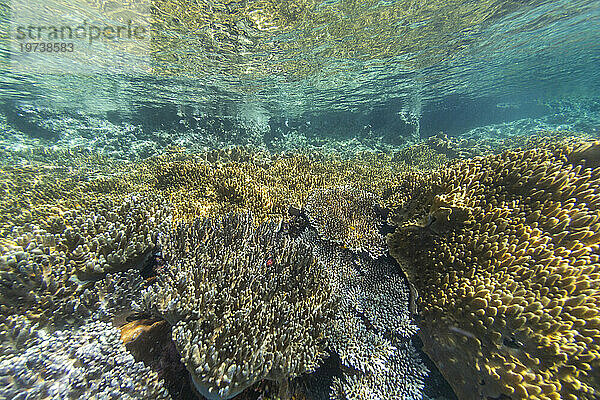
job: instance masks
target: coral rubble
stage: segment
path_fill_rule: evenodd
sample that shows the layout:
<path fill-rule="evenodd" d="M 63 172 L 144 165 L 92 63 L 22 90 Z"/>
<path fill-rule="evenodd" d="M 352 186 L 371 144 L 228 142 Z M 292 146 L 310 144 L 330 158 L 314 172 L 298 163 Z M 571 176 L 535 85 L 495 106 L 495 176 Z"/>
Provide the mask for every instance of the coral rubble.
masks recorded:
<path fill-rule="evenodd" d="M 420 334 L 425 350 L 448 380 L 460 398 L 594 399 L 600 396 L 600 307 L 598 292 L 600 281 L 600 170 L 597 160 L 599 142 L 577 145 L 567 144 L 512 151 L 452 164 L 427 177 L 405 176 L 405 184 L 420 180 L 414 196 L 404 196 L 392 218 L 399 228 L 388 240 L 391 253 L 398 259 L 420 294 Z"/>

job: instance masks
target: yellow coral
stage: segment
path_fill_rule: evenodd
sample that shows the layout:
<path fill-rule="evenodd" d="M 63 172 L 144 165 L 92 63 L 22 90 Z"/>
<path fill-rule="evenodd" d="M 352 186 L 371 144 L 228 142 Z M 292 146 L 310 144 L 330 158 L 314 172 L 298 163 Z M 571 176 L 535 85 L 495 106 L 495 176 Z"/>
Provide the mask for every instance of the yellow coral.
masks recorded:
<path fill-rule="evenodd" d="M 599 241 L 600 221 L 600 169 L 597 162 L 600 142 L 577 145 L 562 145 L 547 149 L 518 150 L 454 164 L 432 175 L 411 200 L 405 197 L 404 211 L 397 210 L 394 219 L 399 228 L 388 239 L 391 252 L 401 263 L 420 294 L 421 334 L 425 350 L 454 388 L 460 399 L 475 399 L 483 396 L 540 399 L 594 399 L 600 397 L 600 298 L 598 289 L 600 284 Z"/>
<path fill-rule="evenodd" d="M 356 190 L 351 187 L 338 187 L 326 189 L 318 189 L 312 192 L 304 208 L 304 212 L 311 224 L 324 240 L 329 240 L 357 252 L 363 251 L 369 253 L 371 257 L 376 258 L 384 254 L 386 250 L 384 236 L 379 232 L 384 223 L 383 211 L 377 203 L 376 198 L 372 193 Z"/>
<path fill-rule="evenodd" d="M 409 166 L 402 160 L 389 155 L 368 153 L 359 155 L 355 158 L 347 160 L 315 154 L 300 154 L 289 156 L 260 154 L 247 149 L 234 149 L 227 152 L 214 151 L 196 156 L 158 157 L 141 165 L 134 180 L 145 183 L 146 188 L 164 195 L 172 205 L 175 219 L 190 221 L 198 217 L 207 217 L 234 212 L 251 211 L 258 221 L 286 216 L 290 205 L 299 206 L 306 203 L 309 193 L 315 189 L 346 185 L 350 183 L 357 189 L 366 190 L 384 198 L 385 206 L 386 193 L 390 192 L 394 177 L 409 170 Z"/>

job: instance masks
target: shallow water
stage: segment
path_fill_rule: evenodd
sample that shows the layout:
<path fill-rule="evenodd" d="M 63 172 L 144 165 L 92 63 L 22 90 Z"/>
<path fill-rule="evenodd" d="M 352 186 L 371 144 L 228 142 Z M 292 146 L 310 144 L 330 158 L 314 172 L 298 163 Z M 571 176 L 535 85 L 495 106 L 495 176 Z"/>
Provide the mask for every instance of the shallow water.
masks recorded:
<path fill-rule="evenodd" d="M 194 386 L 208 397 L 221 398 L 249 387 L 238 398 L 304 396 L 308 399 L 336 398 L 600 398 L 600 322 L 598 245 L 600 190 L 597 182 L 600 123 L 600 1 L 590 1 L 247 0 L 221 1 L 153 0 L 115 1 L 12 0 L 0 7 L 0 159 L 0 305 L 0 399 L 106 395 L 154 398 L 168 391 L 173 398 L 195 398 Z M 334 307 L 324 322 L 339 321 L 337 327 L 303 326 L 309 333 L 318 328 L 331 344 L 315 346 L 329 354 L 310 368 L 292 368 L 292 359 L 309 359 L 309 351 L 261 350 L 240 344 L 251 336 L 235 323 L 204 329 L 215 334 L 199 340 L 202 355 L 228 348 L 235 335 L 244 363 L 226 360 L 188 379 L 199 364 L 174 326 L 212 314 L 222 322 L 244 309 L 243 286 L 219 300 L 224 305 L 196 304 L 202 317 L 162 304 L 162 296 L 186 297 L 169 278 L 183 267 L 178 260 L 200 258 L 216 275 L 194 279 L 197 299 L 216 288 L 228 294 L 247 271 L 223 270 L 231 259 L 243 259 L 263 277 L 265 268 L 282 267 L 263 281 L 280 291 L 256 300 L 280 311 L 271 299 L 301 297 L 285 285 L 303 250 L 276 247 L 290 240 L 306 243 L 326 278 L 343 305 Z M 222 251 L 198 255 L 176 248 L 182 239 L 171 232 L 176 223 L 191 223 L 197 218 L 208 218 L 222 236 L 202 230 L 193 234 Z M 252 212 L 261 229 L 242 228 L 238 235 L 253 244 L 239 249 L 215 221 L 229 213 Z M 384 349 L 361 364 L 355 360 L 365 354 L 341 347 L 342 320 L 363 328 L 345 339 L 359 347 Z M 237 387 L 235 376 L 259 358 L 261 367 L 283 364 Z M 249 322 L 274 333 L 269 340 L 294 342 L 279 323 Z M 96 351 L 62 354 L 67 342 L 103 343 Z M 99 379 L 96 370 L 112 355 L 120 357 L 111 378 Z M 348 377 L 364 379 L 353 388 L 363 396 L 351 397 Z M 399 318 L 420 330 L 394 331 Z M 500 328 L 488 319 L 505 314 L 508 321 Z M 289 315 L 311 315 L 307 304 Z M 466 376 L 456 369 L 456 358 L 465 366 Z M 143 382 L 134 374 L 158 374 Z M 142 291 L 161 283 L 154 296 Z M 352 276 L 351 282 L 338 282 L 338 274 Z M 294 254 L 281 261 L 273 251 Z M 355 260 L 352 269 L 344 265 L 345 256 Z M 399 376 L 414 376 L 415 382 L 399 381 Z M 48 355 L 46 362 L 35 358 L 35 352 Z M 513 288 L 503 276 L 517 280 Z"/>

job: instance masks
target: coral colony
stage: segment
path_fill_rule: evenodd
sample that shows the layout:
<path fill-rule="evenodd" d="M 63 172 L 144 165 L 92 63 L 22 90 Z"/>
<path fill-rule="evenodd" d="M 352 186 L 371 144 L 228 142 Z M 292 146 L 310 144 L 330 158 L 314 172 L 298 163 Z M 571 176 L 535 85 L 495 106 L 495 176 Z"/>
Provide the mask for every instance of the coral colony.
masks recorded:
<path fill-rule="evenodd" d="M 598 286 L 600 278 L 600 142 L 540 141 L 527 141 L 523 147 L 450 163 L 427 143 L 396 154 L 361 154 L 347 160 L 321 155 L 275 155 L 244 148 L 193 155 L 173 152 L 136 163 L 117 176 L 100 173 L 115 166 L 84 154 L 52 154 L 55 170 L 35 166 L 3 166 L 0 238 L 0 398 L 247 399 L 293 399 L 374 400 L 423 398 L 437 367 L 460 399 L 598 399 L 600 324 Z M 69 163 L 79 163 L 86 178 L 73 177 Z M 433 364 L 414 345 L 420 343 Z"/>

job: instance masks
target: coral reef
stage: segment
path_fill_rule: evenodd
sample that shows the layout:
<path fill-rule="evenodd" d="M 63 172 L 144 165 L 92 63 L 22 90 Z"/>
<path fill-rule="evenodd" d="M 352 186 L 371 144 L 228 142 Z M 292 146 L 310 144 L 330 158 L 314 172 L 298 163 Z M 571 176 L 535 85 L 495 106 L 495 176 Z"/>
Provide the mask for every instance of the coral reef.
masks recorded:
<path fill-rule="evenodd" d="M 24 348 L 24 344 L 36 336 L 36 328 L 28 318 L 22 315 L 15 314 L 7 316 L 0 315 L 0 355 L 7 356 L 17 353 Z"/>
<path fill-rule="evenodd" d="M 208 152 L 195 157 L 179 154 L 154 158 L 141 165 L 135 180 L 145 182 L 145 186 L 165 197 L 172 206 L 175 220 L 191 221 L 198 217 L 208 217 L 235 212 L 252 212 L 257 221 L 286 216 L 290 204 L 298 207 L 306 202 L 310 193 L 316 189 L 347 185 L 349 181 L 357 189 L 380 195 L 388 189 L 396 176 L 409 170 L 408 165 L 400 159 L 392 161 L 391 155 L 366 153 L 347 160 L 317 154 L 275 155 L 243 149 L 233 149 L 226 152 Z"/>
<path fill-rule="evenodd" d="M 257 226 L 250 214 L 231 214 L 226 217 L 198 220 L 191 224 L 182 223 L 172 232 L 161 237 L 163 256 L 166 263 L 157 276 L 157 282 L 145 291 L 140 301 L 141 307 L 166 319 L 172 326 L 172 337 L 198 390 L 210 398 L 230 398 L 261 379 L 277 380 L 284 389 L 287 381 L 303 373 L 313 371 L 323 357 L 325 348 L 324 327 L 331 315 L 334 303 L 326 279 L 309 249 L 300 242 L 285 235 L 280 224 L 268 221 Z"/>
<path fill-rule="evenodd" d="M 29 224 L 42 225 L 51 218 L 60 215 L 60 212 L 80 208 L 91 208 L 103 200 L 122 201 L 125 195 L 134 191 L 134 181 L 124 178 L 119 174 L 127 174 L 133 166 L 85 151 L 69 150 L 50 150 L 44 147 L 23 151 L 14 151 L 0 150 L 0 236 L 10 235 L 13 227 Z"/>
<path fill-rule="evenodd" d="M 19 181 L 20 168 L 6 167 L 5 197 L 1 205 L 7 210 L 0 247 L 0 316 L 7 324 L 13 314 L 19 318 L 8 325 L 27 325 L 15 339 L 3 338 L 1 348 L 12 349 L 28 337 L 23 332 L 29 331 L 35 336 L 43 329 L 77 329 L 94 321 L 123 325 L 141 291 L 152 281 L 144 281 L 139 271 L 155 254 L 159 232 L 163 232 L 163 245 L 169 264 L 154 266 L 160 290 L 149 308 L 173 322 L 172 336 L 199 388 L 212 396 L 229 396 L 264 378 L 276 380 L 284 393 L 288 380 L 316 368 L 323 357 L 333 309 L 333 297 L 322 265 L 305 242 L 286 233 L 288 206 L 302 204 L 312 195 L 314 200 L 320 193 L 317 189 L 355 181 L 357 189 L 347 190 L 352 206 L 370 209 L 369 220 L 351 221 L 356 232 L 351 247 L 379 257 L 385 252 L 379 228 L 385 223 L 374 196 L 389 191 L 390 178 L 408 169 L 405 163 L 382 154 L 363 154 L 351 161 L 317 154 L 297 155 L 274 155 L 241 147 L 191 156 L 175 149 L 162 156 L 123 169 L 121 176 L 106 176 L 110 162 L 89 159 L 87 154 L 33 152 L 22 156 L 30 160 L 29 172 Z M 167 279 L 165 265 L 186 265 L 192 276 L 205 282 L 194 290 L 185 289 L 191 303 L 180 302 L 181 309 L 175 314 L 161 296 L 183 290 L 176 281 Z M 225 221 L 209 220 L 204 227 L 195 222 L 171 233 L 173 221 L 194 221 L 195 217 L 253 210 L 258 217 L 229 217 Z M 364 285 L 355 284 L 354 306 L 374 320 L 379 318 Z M 248 310 L 258 324 L 246 333 L 237 310 L 245 295 L 253 300 Z M 257 355 L 252 366 L 235 371 L 229 382 L 222 380 L 224 362 L 241 366 L 249 353 Z M 175 245 L 189 229 L 189 241 L 208 241 L 206 248 L 190 250 Z M 228 290 L 219 290 L 225 298 L 216 297 L 215 278 Z M 127 337 L 145 337 L 146 331 L 138 327 Z M 198 320 L 199 310 L 209 310 L 210 319 Z M 206 360 L 200 360 L 197 350 L 202 343 Z M 215 355 L 219 345 L 234 349 Z M 286 319 L 286 329 L 270 329 Z M 208 324 L 222 330 L 210 336 Z M 267 307 L 278 307 L 279 315 L 271 314 Z M 270 348 L 259 348 L 262 342 L 274 343 Z M 243 288 L 244 282 L 251 284 L 253 293 Z M 54 157 L 57 167 L 45 168 Z M 194 269 L 196 261 L 209 269 Z M 368 187 L 374 194 L 361 191 Z M 209 369 L 196 373 L 199 367 Z"/>
<path fill-rule="evenodd" d="M 335 187 L 327 189 L 317 189 L 312 191 L 304 207 L 304 211 L 310 223 L 322 238 L 342 245 L 353 251 L 360 252 L 367 252 L 372 258 L 378 258 L 386 252 L 386 247 L 384 237 L 380 232 L 385 222 L 383 211 L 377 203 L 375 194 L 364 191 L 356 190 L 351 187 Z"/>
<path fill-rule="evenodd" d="M 134 399 L 167 399 L 171 398 L 156 374 L 140 362 L 136 362 L 131 354 L 127 352 L 120 340 L 119 331 L 108 323 L 93 322 L 80 326 L 75 330 L 66 330 L 47 332 L 39 330 L 29 334 L 30 337 L 23 341 L 18 338 L 23 335 L 20 331 L 27 328 L 15 320 L 12 332 L 17 335 L 18 350 L 12 354 L 3 356 L 0 360 L 0 397 L 13 399 L 26 398 L 107 398 Z"/>
<path fill-rule="evenodd" d="M 6 239 L 0 239 L 0 315 L 22 314 L 34 321 L 42 322 L 72 313 L 74 309 L 75 294 L 79 285 L 70 279 L 72 272 L 69 268 L 64 253 L 54 251 L 55 241 L 53 235 L 38 227 L 26 226 L 16 240 Z M 78 309 L 77 312 L 86 313 L 85 309 Z"/>
<path fill-rule="evenodd" d="M 421 393 L 424 379 L 427 375 L 427 370 L 416 355 L 415 351 L 410 342 L 410 338 L 418 329 L 409 321 L 408 292 L 404 279 L 394 265 L 382 260 L 365 262 L 343 249 L 329 249 L 343 254 L 326 258 L 331 279 L 335 281 L 336 293 L 340 304 L 332 321 L 328 337 L 331 349 L 341 359 L 341 373 L 334 377 L 331 387 L 331 398 L 337 400 L 360 399 L 411 399 Z"/>
<path fill-rule="evenodd" d="M 403 196 L 391 218 L 399 227 L 388 240 L 390 251 L 399 261 L 420 295 L 420 335 L 426 352 L 435 362 L 461 399 L 492 397 L 543 399 L 595 399 L 599 397 L 600 341 L 599 267 L 600 193 L 599 142 L 579 144 L 559 144 L 526 150 L 517 150 L 452 164 L 429 176 L 406 176 L 401 184 L 418 186 L 414 196 Z"/>
<path fill-rule="evenodd" d="M 390 342 L 393 346 L 394 351 L 385 358 L 385 364 L 369 373 L 360 373 L 356 374 L 348 373 L 342 378 L 335 377 L 331 389 L 331 399 L 337 400 L 354 399 L 375 400 L 398 399 L 417 399 L 423 397 L 423 381 L 426 376 L 427 372 L 413 346 L 408 342 L 404 341 L 400 342 L 392 339 Z M 365 341 L 361 345 L 370 344 L 369 340 L 364 336 Z"/>
<path fill-rule="evenodd" d="M 223 215 L 229 212 L 252 212 L 258 221 L 286 216 L 290 204 L 298 207 L 306 202 L 309 193 L 315 189 L 347 185 L 350 181 L 358 190 L 366 190 L 378 196 L 393 190 L 394 177 L 417 167 L 427 168 L 440 165 L 442 160 L 431 150 L 421 152 L 415 161 L 414 151 L 391 154 L 363 152 L 347 159 L 318 153 L 296 154 L 271 154 L 263 150 L 246 147 L 207 151 L 192 155 L 173 147 L 165 150 L 165 154 L 140 162 L 126 164 L 80 151 L 33 151 L 9 154 L 20 166 L 3 166 L 0 183 L 0 237 L 14 236 L 13 229 L 31 224 L 47 229 L 47 225 L 68 217 L 75 224 L 81 223 L 76 218 L 93 218 L 95 213 L 118 207 L 134 194 L 144 197 L 157 196 L 164 198 L 172 209 L 174 220 L 192 221 L 196 218 Z M 92 264 L 79 263 L 80 274 L 92 274 L 105 268 L 104 259 Z M 86 241 L 94 241 L 95 231 L 100 228 L 93 226 L 90 232 L 84 232 Z"/>
<path fill-rule="evenodd" d="M 148 284 L 143 278 L 138 269 L 131 269 L 126 271 L 108 274 L 102 279 L 94 282 L 93 285 L 88 284 L 79 297 L 79 303 L 82 303 L 89 312 L 88 319 L 95 321 L 113 322 L 116 326 L 120 325 L 119 320 L 135 311 L 135 304 Z"/>
<path fill-rule="evenodd" d="M 547 146 L 557 142 L 573 144 L 595 136 L 580 132 L 575 132 L 563 129 L 553 129 L 543 124 L 537 125 L 528 119 L 523 121 L 515 121 L 497 126 L 479 127 L 471 131 L 455 136 L 449 136 L 442 131 L 420 143 L 411 146 L 397 153 L 410 153 L 410 159 L 415 159 L 414 153 L 434 153 L 451 160 L 457 158 L 462 159 L 501 153 L 508 150 L 527 149 Z M 524 122 L 534 126 L 523 126 Z"/>
<path fill-rule="evenodd" d="M 68 211 L 52 221 L 52 225 L 60 228 L 65 227 L 62 233 L 63 241 L 66 248 L 66 256 L 76 272 L 79 278 L 83 279 L 96 276 L 100 276 L 108 272 L 115 271 L 141 263 L 153 249 L 157 239 L 158 232 L 170 228 L 171 218 L 169 209 L 159 196 L 151 196 L 131 195 L 121 205 L 110 202 L 96 206 L 93 210 L 85 212 Z"/>
<path fill-rule="evenodd" d="M 346 187 L 325 189 L 312 192 L 304 209 L 308 227 L 300 236 L 312 249 L 329 279 L 338 304 L 327 334 L 330 350 L 340 361 L 336 371 L 330 367 L 330 398 L 336 400 L 365 399 L 409 399 L 421 396 L 424 380 L 428 373 L 409 340 L 418 328 L 410 321 L 409 302 L 409 290 L 404 277 L 395 261 L 384 254 L 385 249 L 376 252 L 363 250 L 376 248 L 383 237 L 379 231 L 384 223 L 381 210 L 370 193 Z M 360 238 L 365 238 L 360 247 L 349 245 L 348 232 Z M 321 391 L 328 386 L 320 383 Z M 355 226 L 356 230 L 349 230 L 347 226 Z"/>
<path fill-rule="evenodd" d="M 93 283 L 85 282 L 80 279 L 103 277 L 106 273 L 138 267 L 144 262 L 154 248 L 159 230 L 171 225 L 168 209 L 157 196 L 131 196 L 120 204 L 105 202 L 103 207 L 98 206 L 95 210 L 70 210 L 48 220 L 43 227 L 31 224 L 13 228 L 11 235 L 0 240 L 0 313 L 4 315 L 15 313 L 26 315 L 33 320 L 44 323 L 50 320 L 63 322 L 81 316 L 89 316 L 96 301 L 93 297 L 103 296 L 102 292 L 93 289 Z"/>

